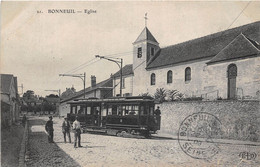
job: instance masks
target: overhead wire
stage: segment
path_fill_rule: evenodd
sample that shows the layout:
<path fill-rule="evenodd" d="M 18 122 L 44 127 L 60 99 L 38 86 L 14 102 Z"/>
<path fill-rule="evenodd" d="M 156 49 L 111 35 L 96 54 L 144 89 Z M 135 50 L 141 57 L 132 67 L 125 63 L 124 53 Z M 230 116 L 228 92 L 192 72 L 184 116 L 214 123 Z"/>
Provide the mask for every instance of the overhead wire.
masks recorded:
<path fill-rule="evenodd" d="M 232 22 L 228 27 L 227 29 L 229 29 L 240 16 L 249 5 L 252 1 L 249 1 L 247 4 L 239 14 Z"/>

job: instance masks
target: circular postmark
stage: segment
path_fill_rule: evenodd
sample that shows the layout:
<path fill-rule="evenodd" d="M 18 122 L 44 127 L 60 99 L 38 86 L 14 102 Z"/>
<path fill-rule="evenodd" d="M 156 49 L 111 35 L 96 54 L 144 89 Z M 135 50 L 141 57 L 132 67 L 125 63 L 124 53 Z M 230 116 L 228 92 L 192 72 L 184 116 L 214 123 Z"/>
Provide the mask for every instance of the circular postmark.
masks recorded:
<path fill-rule="evenodd" d="M 183 120 L 179 128 L 178 135 L 178 141 L 181 148 L 184 152 L 185 153 L 193 158 L 200 159 L 208 159 L 212 157 L 218 153 L 219 149 L 218 144 L 214 143 L 214 139 L 219 138 L 221 134 L 221 123 L 219 119 L 215 116 L 211 114 L 203 112 L 198 112 L 200 113 L 195 113 L 191 115 L 190 115 Z"/>

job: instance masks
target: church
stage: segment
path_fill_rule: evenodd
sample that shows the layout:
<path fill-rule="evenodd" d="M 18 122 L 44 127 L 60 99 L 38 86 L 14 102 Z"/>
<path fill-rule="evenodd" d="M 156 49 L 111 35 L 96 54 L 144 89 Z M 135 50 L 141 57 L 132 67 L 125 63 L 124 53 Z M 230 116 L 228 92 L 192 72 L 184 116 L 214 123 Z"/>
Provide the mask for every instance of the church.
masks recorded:
<path fill-rule="evenodd" d="M 133 65 L 126 65 L 123 69 L 123 76 L 124 84 L 129 86 L 123 88 L 123 94 L 128 95 L 138 95 L 148 93 L 153 96 L 157 88 L 163 88 L 166 90 L 176 90 L 183 94 L 185 98 L 192 97 L 202 97 L 207 100 L 224 99 L 259 99 L 260 91 L 260 21 L 230 29 L 181 43 L 161 48 L 159 43 L 146 26 L 141 33 L 133 43 Z M 114 86 L 119 82 L 119 77 L 114 79 Z M 118 94 L 120 88 L 116 88 L 114 95 Z M 127 71 L 127 75 L 124 75 L 125 71 Z"/>

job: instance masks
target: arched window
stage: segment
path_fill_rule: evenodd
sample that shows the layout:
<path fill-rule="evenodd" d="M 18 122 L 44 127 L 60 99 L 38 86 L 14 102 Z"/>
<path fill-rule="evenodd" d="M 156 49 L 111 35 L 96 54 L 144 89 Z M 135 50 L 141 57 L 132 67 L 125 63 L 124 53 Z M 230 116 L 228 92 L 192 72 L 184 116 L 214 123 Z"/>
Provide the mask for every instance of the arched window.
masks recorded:
<path fill-rule="evenodd" d="M 170 69 L 167 73 L 167 83 L 172 83 L 172 71 Z"/>
<path fill-rule="evenodd" d="M 155 85 L 155 74 L 153 72 L 151 75 L 151 85 Z"/>
<path fill-rule="evenodd" d="M 190 81 L 191 79 L 191 68 L 189 67 L 188 66 L 185 70 L 185 81 Z"/>

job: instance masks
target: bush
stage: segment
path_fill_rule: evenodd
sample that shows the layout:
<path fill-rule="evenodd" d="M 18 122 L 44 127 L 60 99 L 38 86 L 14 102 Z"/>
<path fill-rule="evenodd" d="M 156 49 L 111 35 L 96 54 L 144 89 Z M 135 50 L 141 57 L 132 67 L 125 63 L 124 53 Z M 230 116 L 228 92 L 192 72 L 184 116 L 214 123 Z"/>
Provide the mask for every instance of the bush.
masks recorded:
<path fill-rule="evenodd" d="M 167 96 L 167 91 L 163 88 L 157 88 L 156 91 L 155 96 L 154 94 L 155 99 L 159 101 L 161 103 L 165 101 L 165 97 Z"/>

